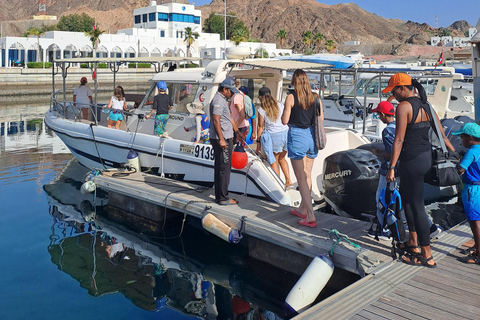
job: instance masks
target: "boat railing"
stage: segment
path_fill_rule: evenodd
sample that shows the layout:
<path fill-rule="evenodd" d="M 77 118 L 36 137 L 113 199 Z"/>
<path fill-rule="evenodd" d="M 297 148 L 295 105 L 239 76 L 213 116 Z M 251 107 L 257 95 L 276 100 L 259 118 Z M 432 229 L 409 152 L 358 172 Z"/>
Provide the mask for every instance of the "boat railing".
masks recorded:
<path fill-rule="evenodd" d="M 109 109 L 105 108 L 106 104 L 92 103 L 86 104 L 82 104 L 81 107 L 76 105 L 78 104 L 72 100 L 65 100 L 66 92 L 73 93 L 69 96 L 73 96 L 74 89 L 67 89 L 65 90 L 59 90 L 54 93 L 51 98 L 51 111 L 55 111 L 59 117 L 76 121 L 88 121 L 96 123 L 99 123 L 101 118 L 100 113 L 105 113 L 109 111 Z M 93 111 L 97 110 L 97 112 Z"/>

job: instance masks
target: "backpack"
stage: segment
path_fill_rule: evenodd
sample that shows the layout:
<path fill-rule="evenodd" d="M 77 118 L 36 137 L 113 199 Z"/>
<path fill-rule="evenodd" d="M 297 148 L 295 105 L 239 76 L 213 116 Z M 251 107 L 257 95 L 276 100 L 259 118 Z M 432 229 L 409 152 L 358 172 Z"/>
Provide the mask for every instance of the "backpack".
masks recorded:
<path fill-rule="evenodd" d="M 244 94 L 244 103 L 245 119 L 247 119 L 247 120 L 253 117 L 254 116 L 254 112 L 253 103 L 251 99 L 248 95 Z"/>
<path fill-rule="evenodd" d="M 404 242 L 406 241 L 406 234 L 403 220 L 403 214 L 400 194 L 397 186 L 395 182 L 390 182 L 386 188 L 380 191 L 379 201 L 378 205 L 380 210 L 377 213 L 377 217 L 378 221 L 376 233 L 376 238 L 378 241 L 378 236 L 385 227 L 388 227 L 392 235 L 392 258 L 396 259 L 395 241 Z"/>

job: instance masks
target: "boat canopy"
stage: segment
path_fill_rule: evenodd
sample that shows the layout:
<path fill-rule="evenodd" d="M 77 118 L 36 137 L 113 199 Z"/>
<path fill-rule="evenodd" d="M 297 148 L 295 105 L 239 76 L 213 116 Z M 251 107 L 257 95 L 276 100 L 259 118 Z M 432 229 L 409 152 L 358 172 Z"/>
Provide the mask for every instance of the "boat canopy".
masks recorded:
<path fill-rule="evenodd" d="M 123 58 L 110 58 L 104 57 L 106 58 L 99 57 L 95 58 L 91 57 L 82 57 L 84 58 L 78 57 L 80 58 L 72 58 L 58 59 L 54 60 L 54 63 L 158 63 L 170 61 L 199 61 L 201 58 L 187 57 L 145 57 Z"/>
<path fill-rule="evenodd" d="M 252 59 L 248 59 L 244 60 L 239 60 L 237 63 L 254 67 L 269 68 L 288 71 L 292 71 L 298 69 L 308 70 L 324 68 L 331 68 L 332 66 L 328 64 L 315 62 L 310 62 L 290 60 L 282 60 Z"/>

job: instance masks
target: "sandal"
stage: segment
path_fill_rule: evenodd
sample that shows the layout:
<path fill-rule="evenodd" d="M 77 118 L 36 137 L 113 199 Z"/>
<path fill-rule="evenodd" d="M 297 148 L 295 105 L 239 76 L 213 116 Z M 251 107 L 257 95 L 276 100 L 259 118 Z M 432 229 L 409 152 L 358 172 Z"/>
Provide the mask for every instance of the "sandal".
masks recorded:
<path fill-rule="evenodd" d="M 299 221 L 298 219 L 298 224 L 300 224 L 300 225 L 312 228 L 316 228 L 317 226 L 317 225 L 316 221 L 313 221 L 309 222 L 305 220 L 307 219 L 300 219 Z"/>
<path fill-rule="evenodd" d="M 479 257 L 474 253 L 472 254 L 467 255 L 469 256 L 458 258 L 459 262 L 460 261 L 467 264 L 479 264 L 480 266 L 480 257 Z"/>
<path fill-rule="evenodd" d="M 434 264 L 430 264 L 427 262 L 433 260 L 433 256 L 431 256 L 428 258 L 424 258 L 420 256 L 405 255 L 403 259 L 402 257 L 402 262 L 403 262 L 410 265 L 417 266 L 424 266 L 428 268 L 437 268 L 437 265 L 434 261 Z M 408 258 L 409 260 L 408 262 L 405 258 Z"/>
<path fill-rule="evenodd" d="M 239 201 L 235 199 L 228 199 L 230 200 L 220 201 L 217 203 L 220 205 L 235 205 L 239 204 Z"/>
<path fill-rule="evenodd" d="M 307 214 L 303 214 L 295 209 L 291 209 L 290 212 L 290 214 L 297 216 L 303 219 L 307 218 Z"/>
<path fill-rule="evenodd" d="M 399 254 L 401 256 L 407 254 L 408 254 L 414 257 L 420 257 L 420 251 L 417 252 L 413 251 L 413 249 L 418 249 L 420 250 L 420 246 L 411 246 L 406 243 L 397 243 L 396 247 L 397 249 L 397 254 Z M 401 245 L 403 246 L 398 246 Z"/>
<path fill-rule="evenodd" d="M 473 255 L 477 254 L 476 253 L 475 247 L 469 247 L 465 249 L 461 249 L 460 252 L 462 254 Z"/>

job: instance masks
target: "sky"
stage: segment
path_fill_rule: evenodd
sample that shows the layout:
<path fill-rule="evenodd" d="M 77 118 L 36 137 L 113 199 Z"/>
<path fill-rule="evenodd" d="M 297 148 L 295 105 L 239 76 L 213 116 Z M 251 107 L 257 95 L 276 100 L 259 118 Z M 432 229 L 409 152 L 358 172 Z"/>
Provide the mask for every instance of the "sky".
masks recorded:
<path fill-rule="evenodd" d="M 475 27 L 480 16 L 480 0 L 358 0 L 344 1 L 316 0 L 320 3 L 331 5 L 341 3 L 354 3 L 367 11 L 389 19 L 400 19 L 405 21 L 409 20 L 420 23 L 426 23 L 435 28 L 435 14 L 437 17 L 438 27 L 447 27 L 456 21 L 461 20 L 465 20 Z M 199 6 L 211 3 L 211 0 L 188 0 L 189 2 Z"/>

